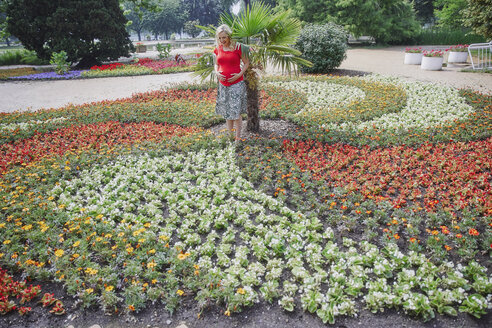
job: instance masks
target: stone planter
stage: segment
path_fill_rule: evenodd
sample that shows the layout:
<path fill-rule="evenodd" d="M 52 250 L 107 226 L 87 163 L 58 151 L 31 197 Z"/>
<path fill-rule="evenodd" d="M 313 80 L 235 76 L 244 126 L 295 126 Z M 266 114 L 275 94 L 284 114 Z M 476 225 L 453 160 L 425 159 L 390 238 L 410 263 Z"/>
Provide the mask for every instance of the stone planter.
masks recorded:
<path fill-rule="evenodd" d="M 450 63 L 464 63 L 467 61 L 468 57 L 468 52 L 456 52 L 450 51 L 448 57 L 447 62 Z"/>
<path fill-rule="evenodd" d="M 413 65 L 420 65 L 422 60 L 422 53 L 405 53 L 404 62 L 404 64 Z"/>
<path fill-rule="evenodd" d="M 145 53 L 147 49 L 145 45 L 137 45 L 136 48 L 136 52 L 139 53 Z"/>
<path fill-rule="evenodd" d="M 443 61 L 443 57 L 425 57 L 425 56 L 422 58 L 421 69 L 426 70 L 441 70 L 442 68 Z"/>

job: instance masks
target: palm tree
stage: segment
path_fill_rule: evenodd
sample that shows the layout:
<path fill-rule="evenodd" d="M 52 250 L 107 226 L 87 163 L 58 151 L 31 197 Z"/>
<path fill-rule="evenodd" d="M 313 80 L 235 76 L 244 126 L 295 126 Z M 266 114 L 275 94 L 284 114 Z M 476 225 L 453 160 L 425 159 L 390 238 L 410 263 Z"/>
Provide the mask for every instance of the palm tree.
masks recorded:
<path fill-rule="evenodd" d="M 246 81 L 248 101 L 248 114 L 247 131 L 259 132 L 259 94 L 258 90 L 259 80 L 258 71 L 265 69 L 268 64 L 279 67 L 284 71 L 297 71 L 298 65 L 312 66 L 310 62 L 299 57 L 302 53 L 289 46 L 295 43 L 301 29 L 300 21 L 294 18 L 289 17 L 289 12 L 274 13 L 271 7 L 260 2 L 254 2 L 251 6 L 247 6 L 245 10 L 238 17 L 227 14 L 221 14 L 221 24 L 227 24 L 233 31 L 232 38 L 242 44 L 243 55 L 249 55 L 250 65 L 244 75 Z M 212 53 L 208 53 L 201 59 L 196 73 L 204 79 L 210 77 L 214 79 Z M 211 27 L 204 27 L 200 27 L 215 36 L 215 29 Z"/>

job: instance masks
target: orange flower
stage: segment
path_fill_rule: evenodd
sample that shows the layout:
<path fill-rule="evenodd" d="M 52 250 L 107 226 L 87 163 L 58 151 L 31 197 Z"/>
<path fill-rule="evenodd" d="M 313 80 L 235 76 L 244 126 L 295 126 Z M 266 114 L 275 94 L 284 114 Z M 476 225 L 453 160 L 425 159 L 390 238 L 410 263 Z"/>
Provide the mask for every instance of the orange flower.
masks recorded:
<path fill-rule="evenodd" d="M 463 237 L 462 234 L 458 233 L 459 234 L 456 234 L 457 239 L 458 238 L 462 238 Z"/>
<path fill-rule="evenodd" d="M 432 230 L 431 234 L 434 235 L 438 235 L 439 233 L 440 232 L 436 230 Z"/>
<path fill-rule="evenodd" d="M 411 239 L 410 237 L 410 242 L 412 243 L 416 242 L 416 238 L 412 237 Z"/>
<path fill-rule="evenodd" d="M 479 233 L 476 229 L 470 228 L 469 231 L 469 235 L 476 236 L 480 235 L 479 234 Z"/>
<path fill-rule="evenodd" d="M 399 238 L 400 240 L 400 236 L 396 233 L 396 235 L 395 233 L 393 237 L 398 240 Z"/>
<path fill-rule="evenodd" d="M 447 245 L 444 246 L 447 251 L 449 251 L 453 248 Z"/>

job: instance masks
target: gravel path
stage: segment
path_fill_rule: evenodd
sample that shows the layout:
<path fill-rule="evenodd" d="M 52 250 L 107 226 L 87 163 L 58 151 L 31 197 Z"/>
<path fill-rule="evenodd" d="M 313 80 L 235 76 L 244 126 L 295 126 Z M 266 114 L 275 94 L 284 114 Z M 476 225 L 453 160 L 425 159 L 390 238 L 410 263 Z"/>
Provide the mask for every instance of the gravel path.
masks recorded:
<path fill-rule="evenodd" d="M 191 82 L 199 80 L 190 73 L 104 78 L 61 81 L 32 81 L 0 82 L 0 112 L 7 112 L 31 110 L 37 110 L 43 108 L 56 108 L 70 104 L 80 104 L 103 100 L 111 100 L 128 97 L 135 93 L 156 90 L 167 87 L 172 84 L 186 81 Z M 370 72 L 396 76 L 411 80 L 416 80 L 443 84 L 458 88 L 471 88 L 484 93 L 492 94 L 492 74 L 459 72 L 464 66 L 446 67 L 441 71 L 424 71 L 417 65 L 403 65 L 404 47 L 399 46 L 380 49 L 349 49 L 347 53 L 347 59 L 341 64 L 340 69 Z M 157 52 L 147 52 L 144 56 L 156 56 Z M 279 73 L 274 69 L 269 69 L 267 73 Z M 190 49 L 187 51 L 195 51 L 199 49 Z"/>
<path fill-rule="evenodd" d="M 459 88 L 470 88 L 479 91 L 483 93 L 492 94 L 492 74 L 467 72 L 459 71 L 464 68 L 471 68 L 471 64 L 463 64 L 449 65 L 440 71 L 430 71 L 422 70 L 419 65 L 404 65 L 404 52 L 405 46 L 397 46 L 380 49 L 370 49 L 366 48 L 354 49 L 350 49 L 347 53 L 347 57 L 339 68 L 341 69 L 356 70 L 400 77 L 408 80 L 412 80 L 437 83 Z M 427 46 L 422 48 L 427 50 L 436 49 L 445 50 L 447 46 Z M 444 62 L 448 61 L 445 55 Z"/>

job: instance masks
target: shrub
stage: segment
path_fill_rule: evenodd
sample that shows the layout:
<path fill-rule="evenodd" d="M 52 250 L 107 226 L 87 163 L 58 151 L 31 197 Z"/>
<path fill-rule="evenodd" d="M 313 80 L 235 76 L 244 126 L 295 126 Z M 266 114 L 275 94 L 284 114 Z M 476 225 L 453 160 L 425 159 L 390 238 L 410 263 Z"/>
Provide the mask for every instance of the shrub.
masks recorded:
<path fill-rule="evenodd" d="M 296 48 L 302 53 L 302 57 L 312 62 L 314 66 L 301 68 L 303 72 L 312 73 L 324 73 L 339 66 L 346 57 L 348 34 L 342 27 L 332 23 L 319 25 L 315 24 L 309 24 L 304 27 L 296 43 Z"/>
<path fill-rule="evenodd" d="M 28 65 L 43 65 L 47 63 L 46 61 L 39 59 L 34 51 L 30 51 L 24 49 L 20 50 L 6 51 L 0 54 L 0 66 L 25 64 Z"/>

